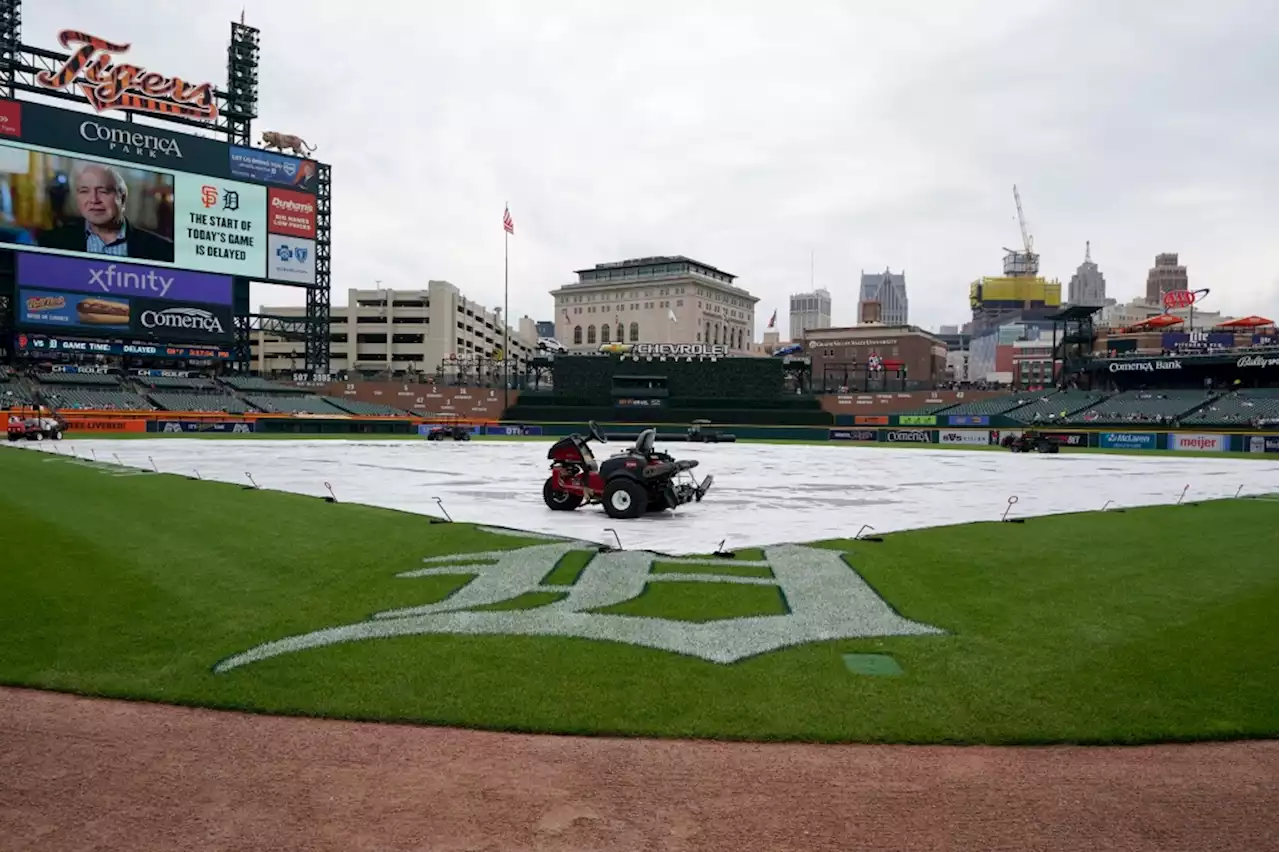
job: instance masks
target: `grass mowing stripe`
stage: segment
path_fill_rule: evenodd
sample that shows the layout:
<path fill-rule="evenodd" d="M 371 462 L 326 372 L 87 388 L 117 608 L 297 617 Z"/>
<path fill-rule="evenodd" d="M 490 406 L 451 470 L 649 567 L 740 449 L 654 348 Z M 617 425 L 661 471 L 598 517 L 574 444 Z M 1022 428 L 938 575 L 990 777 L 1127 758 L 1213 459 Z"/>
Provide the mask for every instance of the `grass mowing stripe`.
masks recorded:
<path fill-rule="evenodd" d="M 1029 519 L 1022 525 L 991 523 L 886 534 L 883 542 L 831 542 L 894 610 L 948 630 L 947 636 L 871 638 L 810 643 L 725 666 L 618 643 L 524 636 L 411 636 L 356 642 L 279 657 L 214 676 L 212 664 L 263 642 L 364 620 L 375 612 L 434 603 L 451 595 L 468 576 L 395 577 L 431 557 L 546 544 L 541 540 L 493 535 L 466 524 L 431 524 L 422 516 L 167 475 L 116 477 L 28 452 L 0 447 L 0 683 L 260 711 L 563 732 L 832 741 L 992 743 L 1117 742 L 1276 736 L 1277 522 L 1274 500 L 1241 500 Z M 779 611 L 770 586 L 659 582 L 613 612 L 699 620 Z M 853 677 L 844 666 L 846 654 L 888 654 L 903 667 L 898 678 Z M 590 570 L 588 550 L 550 573 Z"/>

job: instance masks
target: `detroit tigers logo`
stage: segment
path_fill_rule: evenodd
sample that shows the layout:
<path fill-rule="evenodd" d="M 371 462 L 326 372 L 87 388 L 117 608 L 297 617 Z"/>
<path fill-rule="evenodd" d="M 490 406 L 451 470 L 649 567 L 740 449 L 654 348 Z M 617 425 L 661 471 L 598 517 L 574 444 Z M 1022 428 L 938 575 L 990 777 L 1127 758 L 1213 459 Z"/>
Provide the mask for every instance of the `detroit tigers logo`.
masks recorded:
<path fill-rule="evenodd" d="M 404 580 L 435 575 L 471 575 L 471 581 L 447 598 L 437 603 L 378 612 L 364 622 L 335 626 L 262 644 L 219 662 L 213 669 L 219 674 L 268 658 L 344 643 L 399 636 L 440 634 L 574 637 L 631 644 L 726 664 L 790 646 L 826 640 L 887 636 L 944 634 L 943 629 L 899 616 L 835 551 L 792 545 L 766 548 L 764 561 L 737 561 L 735 565 L 768 568 L 772 577 L 745 577 L 695 573 L 653 573 L 653 553 L 625 551 L 595 554 L 573 585 L 550 585 L 544 581 L 564 555 L 584 545 L 573 542 L 558 542 L 510 550 L 427 558 L 425 567 L 396 575 Z M 603 609 L 638 597 L 648 583 L 697 582 L 775 586 L 787 602 L 787 614 L 733 618 L 699 623 L 660 618 L 600 613 Z M 532 592 L 560 593 L 563 597 L 553 603 L 525 610 L 480 611 L 476 608 L 509 601 Z M 725 561 L 681 559 L 682 564 L 723 566 Z"/>

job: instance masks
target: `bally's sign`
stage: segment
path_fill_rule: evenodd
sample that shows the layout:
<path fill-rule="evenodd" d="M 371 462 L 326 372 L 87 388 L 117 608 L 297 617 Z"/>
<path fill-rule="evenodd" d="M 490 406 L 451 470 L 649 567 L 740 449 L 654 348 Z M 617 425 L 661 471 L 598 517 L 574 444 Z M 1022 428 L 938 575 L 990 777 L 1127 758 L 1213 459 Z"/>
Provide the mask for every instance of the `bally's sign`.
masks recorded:
<path fill-rule="evenodd" d="M 1238 359 L 1236 364 L 1237 368 L 1274 368 L 1280 365 L 1280 357 L 1272 356 L 1243 356 Z"/>
<path fill-rule="evenodd" d="M 1110 373 L 1127 372 L 1149 372 L 1173 370 L 1182 370 L 1183 364 L 1177 360 L 1146 360 L 1144 361 L 1113 361 L 1108 368 Z"/>

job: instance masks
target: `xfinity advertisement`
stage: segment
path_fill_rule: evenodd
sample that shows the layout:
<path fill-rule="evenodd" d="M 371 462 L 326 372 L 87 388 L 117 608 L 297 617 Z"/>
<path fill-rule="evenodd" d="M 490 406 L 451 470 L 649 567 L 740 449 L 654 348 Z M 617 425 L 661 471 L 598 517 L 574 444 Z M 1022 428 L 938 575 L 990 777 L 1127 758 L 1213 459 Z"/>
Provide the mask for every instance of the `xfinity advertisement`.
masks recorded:
<path fill-rule="evenodd" d="M 19 286 L 86 293 L 103 297 L 138 296 L 155 299 L 206 303 L 231 306 L 232 300 L 232 278 L 228 276 L 116 263 L 109 259 L 89 260 L 34 254 L 17 255 L 17 282 Z"/>

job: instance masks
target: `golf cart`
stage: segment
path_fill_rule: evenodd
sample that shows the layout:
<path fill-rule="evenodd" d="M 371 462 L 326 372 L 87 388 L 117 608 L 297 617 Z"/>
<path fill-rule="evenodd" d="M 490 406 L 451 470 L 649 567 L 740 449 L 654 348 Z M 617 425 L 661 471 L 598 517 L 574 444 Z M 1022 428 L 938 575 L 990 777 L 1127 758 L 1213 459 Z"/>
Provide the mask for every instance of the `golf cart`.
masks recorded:
<path fill-rule="evenodd" d="M 1035 431 L 1028 431 L 1019 436 L 1007 435 L 1001 442 L 1001 446 L 1007 448 L 1016 453 L 1025 453 L 1034 451 L 1040 453 L 1059 453 L 1060 444 L 1050 437 Z"/>
<path fill-rule="evenodd" d="M 430 441 L 442 441 L 446 439 L 456 441 L 470 441 L 472 433 L 470 427 L 461 424 L 455 414 L 444 421 L 432 425 L 428 431 L 426 437 Z"/>
<path fill-rule="evenodd" d="M 736 436 L 730 433 L 706 428 L 712 421 L 704 419 L 695 419 L 687 430 L 687 441 L 692 442 L 710 443 L 729 442 L 736 442 Z"/>
<path fill-rule="evenodd" d="M 699 464 L 696 460 L 677 460 L 667 454 L 654 449 L 656 429 L 644 429 L 630 449 L 597 463 L 588 442 L 608 443 L 594 421 L 589 423 L 587 436 L 575 433 L 556 442 L 547 454 L 551 462 L 551 474 L 543 486 L 544 503 L 554 511 L 571 511 L 584 504 L 600 503 L 611 518 L 620 519 L 636 518 L 647 512 L 665 511 L 690 502 L 700 502 L 712 484 L 713 476 L 707 476 L 700 482 L 689 472 Z"/>

